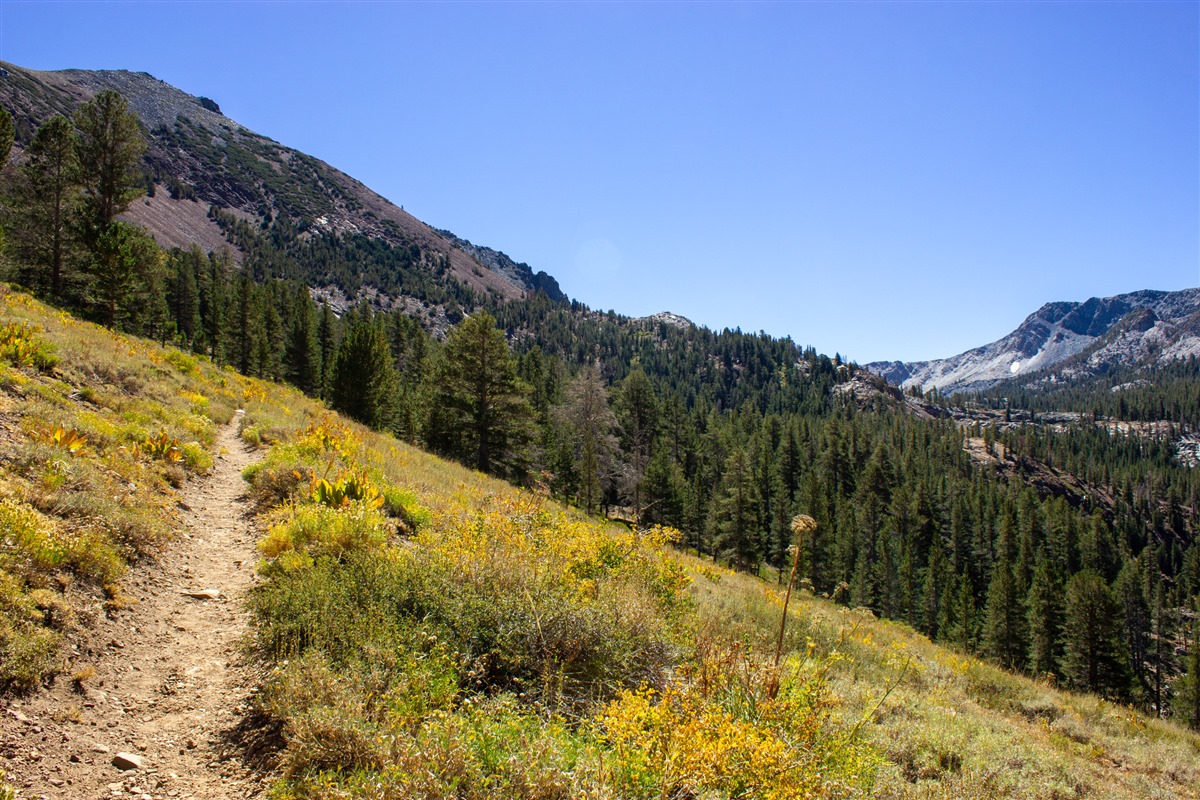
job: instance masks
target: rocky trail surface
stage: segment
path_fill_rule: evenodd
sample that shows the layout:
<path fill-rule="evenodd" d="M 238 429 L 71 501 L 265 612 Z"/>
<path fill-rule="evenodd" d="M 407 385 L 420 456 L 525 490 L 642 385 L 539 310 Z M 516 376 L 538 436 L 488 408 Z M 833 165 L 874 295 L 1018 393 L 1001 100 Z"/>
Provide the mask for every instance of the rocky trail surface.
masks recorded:
<path fill-rule="evenodd" d="M 239 647 L 247 631 L 247 617 L 241 600 L 254 579 L 255 538 L 240 471 L 260 456 L 242 444 L 235 421 L 221 432 L 213 475 L 184 489 L 181 504 L 187 526 L 158 562 L 133 568 L 122 585 L 126 594 L 137 601 L 121 611 L 100 612 L 94 626 L 75 647 L 69 670 L 51 689 L 5 702 L 0 719 L 0 767 L 21 798 L 173 798 L 203 800 L 256 797 L 264 793 L 266 770 L 255 758 L 255 728 L 249 723 L 250 697 L 259 678 Z M 96 672 L 78 684 L 70 674 L 91 666 Z"/>

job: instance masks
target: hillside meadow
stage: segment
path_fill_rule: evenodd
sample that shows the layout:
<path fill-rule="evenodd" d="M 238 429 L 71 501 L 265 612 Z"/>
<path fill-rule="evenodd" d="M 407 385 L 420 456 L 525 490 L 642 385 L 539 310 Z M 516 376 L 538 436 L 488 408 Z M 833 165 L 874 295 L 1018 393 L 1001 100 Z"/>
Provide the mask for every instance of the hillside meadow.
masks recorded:
<path fill-rule="evenodd" d="M 177 488 L 204 475 L 212 462 L 216 429 L 244 407 L 242 437 L 268 453 L 244 474 L 262 534 L 258 584 L 245 601 L 254 633 L 245 646 L 268 667 L 257 711 L 264 727 L 278 733 L 276 798 L 511 797 L 517 798 L 924 797 L 1200 797 L 1200 736 L 1130 709 L 1028 680 L 935 645 L 905 626 L 801 592 L 793 595 L 780 665 L 773 666 L 783 595 L 781 587 L 682 553 L 671 529 L 632 530 L 595 519 L 347 422 L 293 390 L 241 377 L 208 361 L 77 321 L 12 290 L 0 289 L 0 678 L 7 692 L 33 691 L 50 676 L 87 682 L 64 643 L 86 632 L 88 619 L 122 603 L 121 579 L 130 562 L 170 553 Z"/>
<path fill-rule="evenodd" d="M 118 335 L 47 307 L 0 284 L 0 528 L 4 531 L 0 564 L 0 685 L 7 691 L 26 691 L 66 668 L 60 652 L 62 641 L 93 617 L 126 602 L 120 583 L 129 563 L 165 553 L 178 529 L 177 489 L 212 468 L 216 428 L 229 422 L 253 382 L 172 349 L 163 349 L 144 340 Z"/>

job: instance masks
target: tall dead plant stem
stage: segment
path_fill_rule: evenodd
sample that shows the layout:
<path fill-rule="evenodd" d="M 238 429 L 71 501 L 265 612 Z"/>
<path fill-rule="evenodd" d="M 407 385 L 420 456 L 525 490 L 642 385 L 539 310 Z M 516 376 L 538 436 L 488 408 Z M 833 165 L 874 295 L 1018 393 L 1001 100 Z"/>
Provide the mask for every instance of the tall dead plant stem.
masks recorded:
<path fill-rule="evenodd" d="M 817 527 L 816 521 L 810 516 L 802 514 L 794 517 L 791 523 L 791 529 L 798 539 L 793 546 L 794 555 L 792 568 L 790 573 L 785 596 L 773 667 L 773 676 L 770 683 L 769 690 L 770 697 L 774 699 L 778 691 L 778 669 L 781 658 L 791 593 L 800 561 L 800 555 L 802 550 L 804 534 L 815 531 Z"/>

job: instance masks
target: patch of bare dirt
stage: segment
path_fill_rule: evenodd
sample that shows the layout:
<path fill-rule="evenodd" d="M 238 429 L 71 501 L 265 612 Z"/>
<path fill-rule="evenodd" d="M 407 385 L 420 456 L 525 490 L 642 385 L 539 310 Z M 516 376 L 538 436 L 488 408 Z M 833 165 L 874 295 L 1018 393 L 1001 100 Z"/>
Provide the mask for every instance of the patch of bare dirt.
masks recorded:
<path fill-rule="evenodd" d="M 68 670 L 50 689 L 25 698 L 6 699 L 0 718 L 0 765 L 22 798 L 66 798 L 86 800 L 123 797 L 210 800 L 259 797 L 266 789 L 271 747 L 255 747 L 268 735 L 251 719 L 251 695 L 260 677 L 238 647 L 249 629 L 242 598 L 254 581 L 255 537 L 240 471 L 259 457 L 239 440 L 236 420 L 220 435 L 221 454 L 210 477 L 183 492 L 184 531 L 159 562 L 132 569 L 122 588 L 136 603 L 124 610 L 96 613 L 97 621 L 73 647 Z M 95 674 L 80 684 L 71 677 L 90 666 Z"/>
<path fill-rule="evenodd" d="M 170 198 L 167 187 L 159 185 L 153 197 L 147 196 L 134 201 L 122 217 L 147 229 L 161 246 L 186 248 L 193 244 L 198 244 L 203 252 L 219 252 L 224 248 L 228 248 L 235 262 L 241 264 L 242 254 L 239 249 L 229 244 L 217 223 L 208 217 L 208 205 L 185 199 L 175 200 Z"/>

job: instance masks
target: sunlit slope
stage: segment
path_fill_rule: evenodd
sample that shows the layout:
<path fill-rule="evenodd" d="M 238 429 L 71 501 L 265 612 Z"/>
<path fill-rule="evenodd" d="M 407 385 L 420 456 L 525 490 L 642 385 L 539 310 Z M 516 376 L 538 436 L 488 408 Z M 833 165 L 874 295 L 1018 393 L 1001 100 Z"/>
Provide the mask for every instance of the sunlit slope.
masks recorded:
<path fill-rule="evenodd" d="M 789 623 L 795 644 L 808 640 L 818 653 L 837 652 L 830 674 L 831 691 L 839 698 L 839 714 L 847 725 L 862 722 L 861 734 L 887 757 L 874 791 L 880 797 L 1163 797 L 1200 797 L 1200 736 L 1181 727 L 1093 697 L 1062 691 L 934 644 L 904 624 L 874 618 L 870 612 L 846 609 L 803 592 Z M 730 631 L 769 647 L 769 630 L 778 618 L 779 592 L 748 576 L 724 574 L 718 584 L 699 578 L 693 586 L 701 617 L 723 621 Z"/>
<path fill-rule="evenodd" d="M 0 284 L 0 691 L 25 691 L 57 673 L 87 674 L 87 666 L 70 659 L 63 642 L 88 627 L 88 620 L 127 602 L 120 586 L 129 562 L 165 553 L 179 529 L 178 488 L 209 471 L 213 460 L 217 428 L 230 420 L 248 392 L 261 392 L 263 385 L 178 351 L 114 333 L 47 307 Z M 293 396 L 292 390 L 274 388 L 277 397 Z"/>
<path fill-rule="evenodd" d="M 3 490 L 4 664 L 10 691 L 74 666 L 60 655 L 59 639 L 85 624 L 87 603 L 120 603 L 119 581 L 126 561 L 170 548 L 175 485 L 206 469 L 216 426 L 245 406 L 244 439 L 272 450 L 247 477 L 262 514 L 262 582 L 249 601 L 255 620 L 254 651 L 270 666 L 260 709 L 281 733 L 277 797 L 1200 797 L 1200 736 L 1118 706 L 1046 687 L 936 646 L 905 627 L 801 593 L 793 597 L 780 669 L 772 667 L 783 597 L 779 587 L 676 552 L 663 529 L 636 533 L 601 522 L 343 421 L 290 389 L 245 379 L 192 356 L 111 334 L 5 290 L 0 293 L 0 325 L 20 330 L 0 354 L 0 486 Z"/>
<path fill-rule="evenodd" d="M 256 597 L 262 653 L 283 663 L 267 702 L 293 732 L 284 764 L 293 777 L 282 796 L 665 796 L 1119 797 L 1200 797 L 1200 736 L 1121 706 L 1054 689 L 938 646 L 906 627 L 802 593 L 791 607 L 779 694 L 771 698 L 773 653 L 782 607 L 781 588 L 662 546 L 662 531 L 636 533 L 585 518 L 542 498 L 314 411 L 316 423 L 297 436 L 277 408 L 252 403 L 248 423 L 286 441 L 252 477 L 263 495 L 287 500 L 266 519 L 275 524 L 264 549 L 269 584 L 297 565 L 281 596 L 322 609 L 319 615 L 282 611 L 272 588 Z M 304 512 L 314 474 L 343 481 L 354 475 L 380 493 L 378 526 L 402 530 L 363 544 L 316 542 Z M 438 695 L 412 697 L 409 666 L 386 678 L 350 651 L 381 653 L 380 626 Z M 360 634 L 346 635 L 345 625 L 377 615 Z M 291 701 L 295 695 L 327 698 L 328 708 Z M 403 712 L 381 709 L 373 692 L 387 695 Z M 329 590 L 329 584 L 358 581 L 355 591 Z M 430 601 L 421 592 L 460 597 Z"/>

